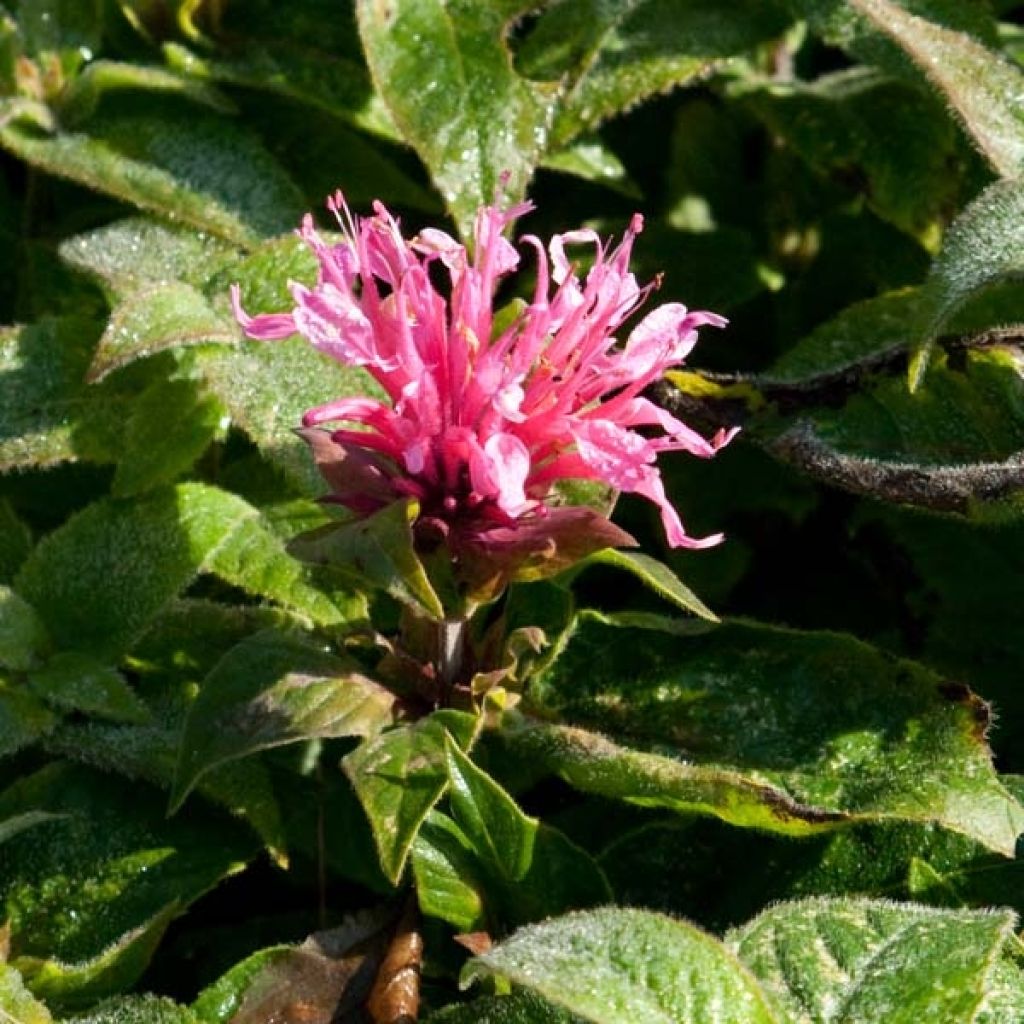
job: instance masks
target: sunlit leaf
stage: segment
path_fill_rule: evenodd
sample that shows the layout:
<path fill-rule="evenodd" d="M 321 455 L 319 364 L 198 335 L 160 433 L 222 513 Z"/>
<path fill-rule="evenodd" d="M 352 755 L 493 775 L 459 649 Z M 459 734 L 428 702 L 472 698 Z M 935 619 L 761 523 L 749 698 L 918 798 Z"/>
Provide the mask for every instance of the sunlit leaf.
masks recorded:
<path fill-rule="evenodd" d="M 45 1005 L 35 999 L 26 988 L 19 972 L 13 967 L 4 963 L 0 968 L 0 1011 L 9 1024 L 51 1024 L 53 1019 Z"/>
<path fill-rule="evenodd" d="M 235 344 L 239 337 L 234 324 L 214 311 L 200 291 L 183 282 L 159 283 L 136 291 L 117 306 L 97 346 L 89 372 L 90 380 L 97 381 L 129 362 L 152 355 L 165 349 L 204 344 Z"/>
<path fill-rule="evenodd" d="M 914 14 L 892 0 L 850 0 L 851 6 L 869 19 L 873 26 L 893 39 L 911 58 L 920 70 L 939 91 L 961 119 L 965 129 L 995 169 L 1005 177 L 1016 177 L 1024 166 L 1024 120 L 1018 100 L 1024 88 L 1024 72 L 1008 59 L 982 45 L 971 36 Z"/>
<path fill-rule="evenodd" d="M 140 494 L 173 481 L 186 473 L 206 450 L 221 428 L 224 415 L 224 408 L 215 397 L 205 393 L 191 380 L 158 380 L 143 392 L 134 403 L 131 418 L 126 425 L 125 447 L 117 467 L 111 490 L 116 497 L 125 497 Z"/>
<path fill-rule="evenodd" d="M 199 811 L 168 822 L 157 794 L 81 767 L 55 763 L 9 787 L 0 797 L 0 817 L 29 810 L 42 810 L 64 815 L 0 844 L 0 898 L 11 927 L 11 964 L 21 971 L 32 991 L 53 1004 L 77 1007 L 130 985 L 141 972 L 171 919 L 221 878 L 241 867 L 254 851 L 248 833 L 221 816 Z"/>
<path fill-rule="evenodd" d="M 478 725 L 474 715 L 442 709 L 412 724 L 399 726 L 361 744 L 343 759 L 344 770 L 358 795 L 372 827 L 383 871 L 392 883 L 397 884 L 402 874 L 413 841 L 426 816 L 442 796 L 449 782 L 445 755 L 445 737 L 450 734 L 463 748 L 471 743 Z"/>
<path fill-rule="evenodd" d="M 985 994 L 992 965 L 1012 934 L 1016 917 L 1009 911 L 943 911 L 917 906 L 865 901 L 819 900 L 778 905 L 727 936 L 727 945 L 747 964 L 791 1020 L 882 1021 L 903 1024 L 932 1019 L 958 1024 L 972 1024 Z"/>
<path fill-rule="evenodd" d="M 295 187 L 254 136 L 240 125 L 195 108 L 182 108 L 144 96 L 144 108 L 119 96 L 116 110 L 111 99 L 87 124 L 88 131 L 45 133 L 23 119 L 8 121 L 0 127 L 0 145 L 17 157 L 46 172 L 66 178 L 153 213 L 181 221 L 243 245 L 254 245 L 260 238 L 285 231 L 297 222 L 305 203 Z"/>
<path fill-rule="evenodd" d="M 963 211 L 949 230 L 922 293 L 923 309 L 912 325 L 913 350 L 910 371 L 911 388 L 915 389 L 922 384 L 933 344 L 952 316 L 979 290 L 998 281 L 1024 273 L 1024 259 L 1021 255 L 1022 221 L 1024 214 L 1024 186 L 1015 181 L 996 183 L 988 188 Z"/>
<path fill-rule="evenodd" d="M 448 802 L 451 819 L 432 811 L 413 844 L 412 866 L 417 880 L 417 895 L 424 912 L 443 918 L 462 931 L 484 930 L 490 932 L 563 913 L 570 909 L 608 902 L 612 893 L 595 861 L 560 832 L 526 815 L 509 795 L 450 740 L 445 744 L 450 784 Z"/>
<path fill-rule="evenodd" d="M 472 961 L 463 972 L 464 983 L 489 975 L 501 976 L 597 1024 L 618 1024 L 626 1019 L 637 1024 L 662 1024 L 667 1021 L 698 1020 L 712 1024 L 787 1024 L 785 1016 L 775 1010 L 753 975 L 721 942 L 690 924 L 641 910 L 606 908 L 573 914 L 524 928 Z"/>
<path fill-rule="evenodd" d="M 534 766 L 539 762 L 583 790 L 640 804 L 713 815 L 734 823 L 800 836 L 858 821 L 902 820 L 939 823 L 1009 857 L 1024 825 L 1024 810 L 996 777 L 984 736 L 988 716 L 984 704 L 966 688 L 954 689 L 918 665 L 897 660 L 848 636 L 829 633 L 803 633 L 751 624 L 730 623 L 699 636 L 678 637 L 650 623 L 625 626 L 585 612 L 564 652 L 528 693 L 547 719 L 557 716 L 571 725 L 528 723 L 508 738 Z"/>
<path fill-rule="evenodd" d="M 703 77 L 713 68 L 717 60 L 737 55 L 782 33 L 788 20 L 779 4 L 749 0 L 722 5 L 712 0 L 647 0 L 626 4 L 610 4 L 595 0 L 561 0 L 543 13 L 525 40 L 517 56 L 517 67 L 531 78 L 550 79 L 564 76 L 552 130 L 551 145 L 562 146 L 581 132 L 651 96 Z"/>

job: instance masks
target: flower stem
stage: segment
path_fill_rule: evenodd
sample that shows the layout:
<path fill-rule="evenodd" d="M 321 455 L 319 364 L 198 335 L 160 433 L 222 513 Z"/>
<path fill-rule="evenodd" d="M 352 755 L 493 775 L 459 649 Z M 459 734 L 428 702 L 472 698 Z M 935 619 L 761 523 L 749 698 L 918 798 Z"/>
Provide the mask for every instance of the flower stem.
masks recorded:
<path fill-rule="evenodd" d="M 441 702 L 444 706 L 448 704 L 453 686 L 458 682 L 463 669 L 465 650 L 467 619 L 446 619 L 438 624 L 438 672 L 441 685 Z"/>

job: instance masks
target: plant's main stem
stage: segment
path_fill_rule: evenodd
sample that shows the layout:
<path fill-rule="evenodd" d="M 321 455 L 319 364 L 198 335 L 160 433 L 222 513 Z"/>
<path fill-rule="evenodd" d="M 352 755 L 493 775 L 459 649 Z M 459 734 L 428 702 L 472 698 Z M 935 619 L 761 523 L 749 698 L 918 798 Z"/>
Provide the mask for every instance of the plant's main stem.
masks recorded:
<path fill-rule="evenodd" d="M 447 619 L 438 624 L 438 665 L 442 694 L 442 703 L 446 705 L 449 701 L 452 688 L 459 680 L 463 668 L 465 649 L 467 619 Z"/>

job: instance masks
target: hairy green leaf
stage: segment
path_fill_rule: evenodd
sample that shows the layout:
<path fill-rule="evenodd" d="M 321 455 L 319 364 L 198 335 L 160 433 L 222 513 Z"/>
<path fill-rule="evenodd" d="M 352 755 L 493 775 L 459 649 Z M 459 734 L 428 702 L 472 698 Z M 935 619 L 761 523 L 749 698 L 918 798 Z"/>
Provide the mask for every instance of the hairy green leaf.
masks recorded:
<path fill-rule="evenodd" d="M 160 283 L 135 291 L 116 307 L 101 338 L 89 370 L 90 381 L 97 381 L 126 364 L 167 349 L 206 344 L 235 344 L 238 339 L 238 332 L 233 322 L 216 313 L 199 290 L 183 282 L 174 281 L 167 283 Z"/>
<path fill-rule="evenodd" d="M 394 695 L 366 677 L 352 659 L 329 654 L 307 639 L 267 630 L 250 638 L 228 651 L 202 684 L 199 695 L 190 708 L 183 733 L 171 801 L 172 808 L 179 807 L 202 774 L 225 761 L 242 758 L 259 751 L 305 739 L 350 736 L 372 736 L 390 722 Z"/>
<path fill-rule="evenodd" d="M 0 966 L 0 1013 L 9 1024 L 52 1024 L 52 1017 L 45 1005 L 35 999 L 25 987 L 24 982 L 17 969 L 5 963 Z"/>
<path fill-rule="evenodd" d="M 289 548 L 304 560 L 326 566 L 346 581 L 384 590 L 397 600 L 423 611 L 436 620 L 443 619 L 445 611 L 414 548 L 411 526 L 417 512 L 415 505 L 407 502 L 395 502 L 365 519 L 329 525 L 295 539 Z"/>
<path fill-rule="evenodd" d="M 192 483 L 157 491 L 133 501 L 104 500 L 86 508 L 45 539 L 31 554 L 17 577 L 16 589 L 35 606 L 58 647 L 83 651 L 108 659 L 124 652 L 152 620 L 201 571 L 211 572 L 258 596 L 268 597 L 322 622 L 339 622 L 343 615 L 326 596 L 306 582 L 304 568 L 284 552 L 282 544 L 261 521 L 258 510 L 237 496 L 207 485 Z"/>
<path fill-rule="evenodd" d="M 48 636 L 32 606 L 7 586 L 0 584 L 0 667 L 18 670 L 28 669 L 46 648 Z"/>
<path fill-rule="evenodd" d="M 131 97 L 117 97 L 119 102 L 107 101 L 102 111 L 88 121 L 86 130 L 48 134 L 24 118 L 0 124 L 0 145 L 18 158 L 50 174 L 61 176 L 150 212 L 187 223 L 239 244 L 253 246 L 260 238 L 282 232 L 297 223 L 305 203 L 296 188 L 258 140 L 244 126 L 206 112 L 143 96 L 142 107 Z"/>
<path fill-rule="evenodd" d="M 491 974 L 501 976 L 596 1024 L 666 1024 L 670 1021 L 697 1020 L 711 1024 L 789 1024 L 772 1006 L 752 974 L 721 942 L 690 924 L 639 909 L 605 908 L 568 915 L 524 928 L 469 963 L 463 973 L 464 984 Z"/>
<path fill-rule="evenodd" d="M 550 718 L 556 715 L 574 725 L 533 724 L 509 738 L 534 763 L 540 762 L 582 789 L 640 804 L 714 815 L 733 823 L 800 835 L 859 821 L 899 820 L 937 822 L 1005 855 L 1012 855 L 1024 824 L 1024 809 L 998 781 L 983 735 L 989 718 L 985 705 L 965 688 L 952 687 L 919 665 L 895 659 L 848 636 L 829 633 L 803 633 L 753 624 L 729 623 L 701 636 L 680 637 L 651 626 L 621 626 L 593 613 L 583 613 L 564 653 L 529 691 L 530 702 Z M 614 741 L 580 727 L 598 728 L 615 737 Z"/>
<path fill-rule="evenodd" d="M 515 200 L 521 196 L 546 145 L 553 89 L 531 83 L 516 74 L 504 39 L 512 20 L 530 5 L 490 0 L 449 5 L 436 0 L 397 0 L 386 5 L 360 0 L 357 6 L 360 33 L 375 86 L 405 140 L 415 146 L 464 234 L 468 234 L 477 206 L 494 201 L 499 190 Z"/>
<path fill-rule="evenodd" d="M 81 457 L 111 462 L 114 452 L 108 435 L 119 427 L 127 404 L 124 395 L 84 391 L 83 383 L 97 334 L 95 326 L 81 318 L 47 318 L 33 325 L 0 329 L 0 470 L 51 465 Z"/>
<path fill-rule="evenodd" d="M 164 45 L 164 55 L 171 67 L 200 81 L 209 81 L 278 94 L 322 110 L 359 128 L 388 139 L 397 138 L 397 131 L 381 99 L 373 90 L 364 67 L 356 62 L 322 49 L 294 46 L 275 38 L 273 46 L 257 40 L 246 42 L 242 47 L 214 56 L 205 56 L 173 42 Z"/>
<path fill-rule="evenodd" d="M 81 1024 L 196 1024 L 196 1018 L 189 1009 L 178 1004 L 168 997 L 147 994 L 119 996 L 104 1001 L 93 1007 L 86 1013 L 74 1018 Z"/>
<path fill-rule="evenodd" d="M 953 1024 L 972 1024 L 985 995 L 993 963 L 1012 935 L 1016 917 L 1010 911 L 943 911 L 919 906 L 855 900 L 815 900 L 778 905 L 728 936 L 727 942 L 794 1022 L 827 1022 L 881 1021 L 902 1024 L 938 1019 Z"/>
<path fill-rule="evenodd" d="M 560 832 L 523 813 L 508 794 L 449 740 L 445 745 L 450 784 L 448 802 L 452 819 L 432 811 L 413 844 L 412 861 L 420 904 L 425 913 L 443 918 L 462 931 L 493 931 L 563 913 L 571 909 L 608 902 L 612 893 L 595 861 Z"/>
<path fill-rule="evenodd" d="M 450 733 L 462 748 L 471 744 L 479 723 L 472 714 L 442 709 L 410 725 L 402 725 L 363 742 L 343 759 L 344 770 L 356 791 L 371 824 L 384 875 L 395 885 L 400 879 L 413 842 L 426 816 L 442 796 L 449 782 L 445 754 L 445 739 Z"/>
<path fill-rule="evenodd" d="M 1024 120 L 1018 99 L 1024 90 L 1024 72 L 1008 59 L 984 46 L 969 35 L 916 15 L 892 0 L 850 0 L 851 6 L 868 18 L 874 27 L 894 40 L 909 56 L 928 79 L 941 93 L 961 120 L 967 132 L 995 169 L 1004 177 L 1016 177 L 1024 166 Z"/>
<path fill-rule="evenodd" d="M 922 384 L 934 343 L 952 316 L 978 291 L 998 281 L 1024 273 L 1024 260 L 1021 255 L 1022 221 L 1024 217 L 1024 185 L 1016 181 L 992 184 L 966 208 L 949 229 L 922 293 L 923 307 L 919 318 L 912 325 L 913 350 L 910 371 L 910 382 L 912 391 Z"/>
<path fill-rule="evenodd" d="M 528 991 L 517 990 L 509 995 L 484 997 L 465 1004 L 452 1005 L 429 1016 L 425 1024 L 578 1024 L 580 1018 Z"/>
<path fill-rule="evenodd" d="M 115 721 L 138 724 L 149 721 L 150 714 L 145 704 L 116 669 L 87 655 L 74 652 L 60 652 L 28 675 L 29 688 L 39 697 L 61 710 L 79 711 Z"/>
<path fill-rule="evenodd" d="M 237 249 L 214 235 L 189 227 L 139 216 L 117 220 L 89 232 L 68 238 L 59 247 L 60 256 L 69 265 L 94 277 L 117 295 L 127 295 L 137 289 L 179 281 L 197 288 L 202 287 L 221 265 L 236 256 Z"/>
<path fill-rule="evenodd" d="M 23 686 L 0 678 L 0 757 L 6 757 L 33 743 L 51 731 L 57 723 L 57 718 L 37 697 L 27 692 Z"/>
<path fill-rule="evenodd" d="M 778 3 L 744 0 L 723 5 L 712 0 L 642 0 L 630 3 L 609 3 L 604 0 L 563 0 L 544 11 L 520 48 L 516 66 L 531 79 L 562 79 L 551 137 L 552 147 L 563 146 L 580 133 L 654 95 L 704 77 L 719 60 L 742 53 L 781 34 L 789 21 Z"/>
<path fill-rule="evenodd" d="M 682 610 L 712 622 L 717 622 L 718 618 L 678 577 L 667 565 L 641 552 L 616 549 L 605 549 L 588 557 L 587 564 L 604 565 L 622 569 L 637 577 L 642 583 L 664 599 Z"/>
<path fill-rule="evenodd" d="M 0 498 L 0 584 L 6 584 L 10 582 L 31 550 L 33 540 L 30 528 L 17 514 L 8 501 Z"/>
<path fill-rule="evenodd" d="M 192 380 L 157 380 L 141 393 L 133 405 L 131 417 L 127 424 L 124 451 L 118 463 L 111 490 L 115 497 L 130 497 L 169 483 L 187 472 L 207 449 L 221 428 L 225 412 L 217 398 L 203 392 Z"/>
<path fill-rule="evenodd" d="M 958 135 L 941 108 L 913 87 L 866 68 L 853 68 L 821 77 L 808 84 L 798 82 L 766 86 L 742 92 L 742 103 L 822 174 L 840 182 L 850 182 L 880 216 L 927 243 L 936 242 L 950 208 L 956 204 L 963 184 L 949 169 L 960 157 Z"/>
<path fill-rule="evenodd" d="M 252 840 L 244 830 L 220 816 L 201 811 L 167 822 L 157 796 L 111 776 L 56 762 L 18 781 L 0 795 L 0 818 L 33 809 L 62 815 L 0 845 L 0 898 L 11 927 L 11 964 L 21 971 L 32 991 L 54 1004 L 71 1008 L 129 986 L 143 969 L 170 920 L 224 876 L 239 869 L 254 852 Z"/>
<path fill-rule="evenodd" d="M 209 107 L 221 113 L 232 113 L 234 109 L 228 98 L 210 86 L 164 68 L 148 66 L 125 62 L 101 59 L 90 63 L 72 79 L 59 98 L 61 120 L 65 125 L 74 126 L 87 119 L 94 113 L 104 94 L 119 90 L 140 90 L 177 96 Z"/>
<path fill-rule="evenodd" d="M 768 450 L 814 476 L 856 492 L 943 510 L 966 511 L 975 501 L 990 501 L 1014 494 L 1024 487 L 1024 470 L 1019 453 L 1024 441 L 1024 420 L 1021 415 L 1024 386 L 1017 348 L 995 346 L 965 353 L 961 368 L 952 368 L 947 358 L 936 359 L 923 387 L 911 395 L 902 380 L 891 376 L 853 396 L 838 408 L 820 408 L 810 415 L 800 416 L 767 440 Z"/>

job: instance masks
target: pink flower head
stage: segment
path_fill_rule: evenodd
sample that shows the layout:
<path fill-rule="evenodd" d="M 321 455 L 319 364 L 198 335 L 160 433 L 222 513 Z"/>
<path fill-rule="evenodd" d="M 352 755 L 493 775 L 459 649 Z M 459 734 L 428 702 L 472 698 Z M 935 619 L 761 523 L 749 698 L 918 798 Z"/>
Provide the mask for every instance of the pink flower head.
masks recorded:
<path fill-rule="evenodd" d="M 616 334 L 655 286 L 639 286 L 628 268 L 631 247 L 644 222 L 637 214 L 616 248 L 586 229 L 555 235 L 547 248 L 532 234 L 521 240 L 536 256 L 536 283 L 531 302 L 496 328 L 493 302 L 498 283 L 518 267 L 521 255 L 502 233 L 510 222 L 533 208 L 528 202 L 503 210 L 486 206 L 477 215 L 472 253 L 443 231 L 429 228 L 410 241 L 403 238 L 396 219 L 378 202 L 370 218 L 354 218 L 339 192 L 327 202 L 342 227 L 343 241 L 328 245 L 307 216 L 298 232 L 319 259 L 319 278 L 314 288 L 292 283 L 292 311 L 251 317 L 242 310 L 237 286 L 232 294 L 236 317 L 249 337 L 271 340 L 299 332 L 319 350 L 347 365 L 363 367 L 383 388 L 389 401 L 347 396 L 308 411 L 303 418 L 306 436 L 337 501 L 364 516 L 401 497 L 419 500 L 422 519 L 449 530 L 488 534 L 497 548 L 518 536 L 542 542 L 546 523 L 555 533 L 567 510 L 547 506 L 554 483 L 569 479 L 602 481 L 616 489 L 641 495 L 657 505 L 671 546 L 697 548 L 718 543 L 721 534 L 699 539 L 688 536 L 664 489 L 656 462 L 659 453 L 679 449 L 707 459 L 736 432 L 721 432 L 709 441 L 643 395 L 644 388 L 688 357 L 701 326 L 724 327 L 723 317 L 669 302 L 650 311 L 617 345 Z M 582 280 L 566 251 L 579 245 L 592 249 L 593 266 Z M 447 297 L 434 284 L 439 263 L 451 281 Z"/>

